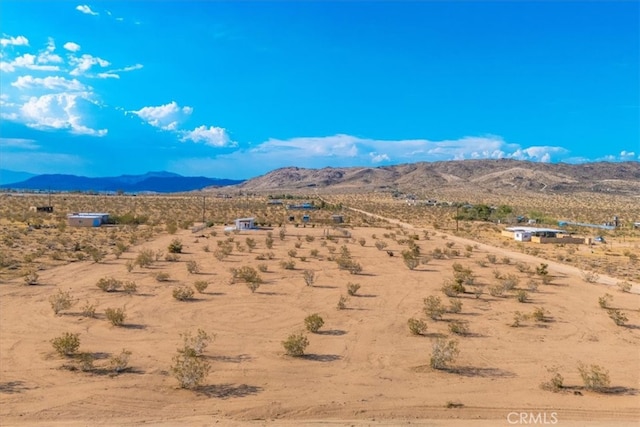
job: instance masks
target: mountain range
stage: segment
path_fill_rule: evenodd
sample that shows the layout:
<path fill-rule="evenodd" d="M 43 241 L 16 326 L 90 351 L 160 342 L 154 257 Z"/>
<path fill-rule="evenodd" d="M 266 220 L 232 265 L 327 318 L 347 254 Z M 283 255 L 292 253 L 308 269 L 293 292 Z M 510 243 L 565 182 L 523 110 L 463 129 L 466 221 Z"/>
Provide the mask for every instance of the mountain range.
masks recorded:
<path fill-rule="evenodd" d="M 222 179 L 202 177 L 187 177 L 168 172 L 149 172 L 142 175 L 123 175 L 115 177 L 103 177 L 97 178 L 72 175 L 56 174 L 35 175 L 19 182 L 3 183 L 0 188 L 25 190 L 60 191 L 84 191 L 113 192 L 120 191 L 129 193 L 140 192 L 147 192 L 170 193 L 197 190 L 207 187 L 218 187 L 239 184 L 241 180 Z M 0 172 L 5 182 L 5 169 Z M 14 176 L 15 172 L 11 172 L 8 176 Z"/>
<path fill-rule="evenodd" d="M 640 196 L 640 162 L 603 162 L 575 164 L 530 162 L 510 159 L 483 159 L 434 162 L 423 162 L 373 168 L 361 167 L 310 169 L 291 167 L 278 169 L 259 177 L 251 179 L 231 188 L 249 192 L 312 190 L 322 192 L 346 192 L 397 191 L 421 193 L 435 189 L 466 192 L 483 191 L 503 193 L 514 191 L 558 193 L 582 191 Z"/>

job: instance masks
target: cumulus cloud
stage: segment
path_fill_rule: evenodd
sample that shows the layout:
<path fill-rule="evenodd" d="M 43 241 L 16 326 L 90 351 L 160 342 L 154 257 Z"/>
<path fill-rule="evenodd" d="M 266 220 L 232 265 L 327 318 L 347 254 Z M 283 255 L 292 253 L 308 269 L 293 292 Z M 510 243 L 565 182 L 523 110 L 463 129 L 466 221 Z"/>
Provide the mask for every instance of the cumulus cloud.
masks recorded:
<path fill-rule="evenodd" d="M 67 129 L 76 134 L 96 136 L 103 136 L 107 134 L 107 129 L 93 129 L 82 123 L 82 116 L 80 104 L 85 104 L 89 102 L 88 94 L 72 93 L 64 93 L 48 94 L 38 97 L 31 97 L 20 109 L 21 118 L 27 126 L 38 129 Z"/>
<path fill-rule="evenodd" d="M 93 11 L 88 5 L 78 5 L 76 8 L 76 10 L 80 11 L 82 13 L 91 15 L 96 16 L 98 15 L 98 13 Z"/>
<path fill-rule="evenodd" d="M 380 154 L 374 152 L 370 153 L 369 153 L 372 163 L 376 163 L 387 162 L 391 160 L 389 156 L 386 154 Z"/>
<path fill-rule="evenodd" d="M 218 147 L 235 146 L 236 144 L 230 140 L 229 136 L 225 129 L 223 128 L 211 126 L 208 128 L 204 125 L 196 128 L 191 131 L 184 131 L 181 140 L 185 141 L 202 142 L 209 146 Z"/>
<path fill-rule="evenodd" d="M 98 65 L 103 68 L 109 66 L 110 62 L 98 57 L 95 57 L 89 54 L 84 54 L 80 57 L 71 57 L 69 61 L 71 65 L 76 66 L 69 74 L 74 76 L 78 76 L 85 75 L 94 65 Z"/>
<path fill-rule="evenodd" d="M 87 87 L 76 79 L 69 80 L 63 77 L 55 76 L 50 76 L 43 78 L 38 78 L 28 75 L 23 76 L 19 76 L 16 81 L 12 82 L 11 85 L 22 90 L 41 87 L 51 90 L 74 91 L 86 91 Z"/>
<path fill-rule="evenodd" d="M 80 50 L 81 48 L 82 47 L 78 44 L 73 42 L 68 42 L 63 45 L 63 48 L 71 52 L 76 52 Z"/>
<path fill-rule="evenodd" d="M 152 126 L 160 128 L 164 130 L 177 130 L 178 125 L 188 117 L 192 113 L 193 109 L 189 106 L 181 107 L 174 101 L 170 103 L 159 106 L 150 106 L 144 107 L 139 110 L 128 112 L 136 115 Z"/>
<path fill-rule="evenodd" d="M 633 159 L 635 156 L 636 154 L 634 153 L 636 152 L 623 150 L 623 151 L 620 152 L 620 158 L 623 159 Z"/>
<path fill-rule="evenodd" d="M 29 42 L 27 38 L 21 35 L 16 37 L 14 37 L 3 35 L 3 36 L 0 40 L 0 45 L 3 47 L 10 45 L 19 46 L 28 46 Z"/>

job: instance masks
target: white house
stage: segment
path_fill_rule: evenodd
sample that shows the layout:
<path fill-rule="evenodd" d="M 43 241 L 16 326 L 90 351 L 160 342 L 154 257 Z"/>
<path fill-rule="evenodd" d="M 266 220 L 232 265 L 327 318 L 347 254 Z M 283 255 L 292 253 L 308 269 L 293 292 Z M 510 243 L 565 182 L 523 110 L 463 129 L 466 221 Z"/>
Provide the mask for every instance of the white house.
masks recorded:
<path fill-rule="evenodd" d="M 235 220 L 235 229 L 238 230 L 247 230 L 256 228 L 255 225 L 255 218 L 251 217 L 252 218 L 240 218 Z"/>

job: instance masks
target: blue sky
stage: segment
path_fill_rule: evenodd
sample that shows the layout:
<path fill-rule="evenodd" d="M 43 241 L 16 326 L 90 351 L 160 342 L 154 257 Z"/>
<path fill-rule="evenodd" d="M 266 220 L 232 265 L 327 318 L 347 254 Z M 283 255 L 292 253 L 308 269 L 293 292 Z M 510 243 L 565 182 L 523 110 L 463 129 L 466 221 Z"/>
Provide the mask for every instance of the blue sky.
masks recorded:
<path fill-rule="evenodd" d="M 132 1 L 2 0 L 0 40 L 0 168 L 37 173 L 68 173 L 90 176 L 109 176 L 165 170 L 187 175 L 246 179 L 280 167 L 377 166 L 411 162 L 480 158 L 512 158 L 547 162 L 640 161 L 640 4 L 636 1 L 497 2 L 425 1 L 299 1 Z"/>

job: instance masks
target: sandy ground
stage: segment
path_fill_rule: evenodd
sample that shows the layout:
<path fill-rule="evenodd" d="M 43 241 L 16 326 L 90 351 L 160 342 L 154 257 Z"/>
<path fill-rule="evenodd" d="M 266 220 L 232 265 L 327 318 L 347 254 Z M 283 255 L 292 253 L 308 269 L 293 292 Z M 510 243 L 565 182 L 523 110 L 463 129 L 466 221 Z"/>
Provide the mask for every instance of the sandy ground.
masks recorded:
<path fill-rule="evenodd" d="M 103 263 L 79 262 L 41 272 L 39 286 L 23 286 L 19 280 L 0 284 L 0 425 L 229 425 L 338 426 L 357 425 L 482 426 L 535 425 L 588 426 L 635 425 L 640 419 L 640 294 L 620 292 L 606 283 L 616 279 L 601 277 L 598 284 L 585 283 L 573 268 L 549 262 L 553 282 L 530 294 L 531 303 L 519 303 L 515 299 L 463 294 L 461 314 L 446 314 L 441 322 L 429 320 L 426 336 L 411 336 L 406 325 L 409 317 L 422 317 L 423 298 L 437 294 L 447 301 L 440 289 L 444 279 L 451 276 L 454 261 L 471 268 L 483 288 L 495 284 L 494 269 L 528 278 L 511 264 L 480 266 L 474 262 L 491 253 L 536 265 L 544 260 L 479 244 L 469 258 L 434 260 L 410 272 L 398 256 L 391 257 L 375 248 L 373 234 L 380 238 L 391 230 L 367 228 L 353 229 L 353 238 L 366 238 L 364 247 L 352 240 L 331 242 L 327 246 L 347 245 L 354 259 L 363 266 L 363 274 L 353 275 L 339 269 L 322 243 L 323 228 L 290 228 L 283 242 L 275 230 L 274 260 L 255 261 L 256 254 L 267 251 L 264 244 L 265 231 L 247 231 L 235 236 L 236 242 L 252 236 L 258 245 L 252 253 L 235 251 L 227 260 L 217 261 L 212 254 L 218 240 L 226 239 L 219 228 L 217 236 L 198 237 L 187 230 L 132 248 L 118 260 L 110 256 Z M 217 337 L 205 353 L 213 368 L 203 386 L 195 391 L 181 390 L 170 372 L 171 360 L 181 343 L 180 333 L 201 328 Z M 461 352 L 450 371 L 436 371 L 428 367 L 432 344 L 437 337 L 449 336 L 448 323 L 454 319 L 469 321 L 470 335 L 457 338 Z M 54 353 L 49 340 L 67 331 L 81 334 L 80 351 L 94 353 L 97 372 L 70 371 L 61 367 L 70 362 Z M 185 245 L 179 262 L 158 261 L 150 268 L 127 272 L 125 265 L 141 248 L 164 249 L 177 236 Z M 305 315 L 319 313 L 326 323 L 319 334 L 308 334 L 310 344 L 303 359 L 285 356 L 281 343 L 289 334 L 303 329 Z M 576 367 L 579 361 L 608 368 L 612 384 L 607 394 L 585 391 Z M 229 284 L 229 268 L 266 263 L 265 283 L 253 294 L 243 283 Z M 103 293 L 94 284 L 106 275 L 137 282 L 139 294 Z M 178 302 L 172 296 L 172 289 L 199 280 L 210 280 L 210 287 L 191 302 Z M 70 291 L 79 303 L 58 317 L 54 315 L 47 299 L 59 289 Z M 117 375 L 100 374 L 110 358 L 124 348 L 131 351 L 130 371 Z M 616 326 L 597 302 L 606 291 L 613 296 L 612 306 L 623 310 L 629 319 L 626 327 Z M 541 305 L 549 314 L 549 322 L 525 321 L 522 327 L 512 328 L 513 312 L 529 313 Z M 552 376 L 546 370 L 554 365 L 564 377 L 567 390 L 555 394 L 539 387 Z M 418 241 L 423 254 L 452 240 L 461 248 L 465 240 L 440 234 Z M 112 327 L 102 314 L 107 307 L 126 307 L 126 326 Z M 360 283 L 359 296 L 349 297 L 345 311 L 335 307 L 348 282 Z M 299 240 L 301 244 L 295 270 L 284 270 L 279 264 Z M 97 305 L 98 318 L 85 318 L 79 313 L 86 300 Z M 316 271 L 316 286 L 306 286 L 301 275 L 304 269 Z M 188 274 L 186 260 L 196 260 L 202 268 L 200 274 Z M 152 275 L 160 271 L 170 273 L 171 282 L 157 282 Z M 396 254 L 406 247 L 385 239 Z M 311 249 L 319 250 L 319 259 L 308 256 Z M 317 237 L 313 242 L 306 242 L 305 235 Z"/>

